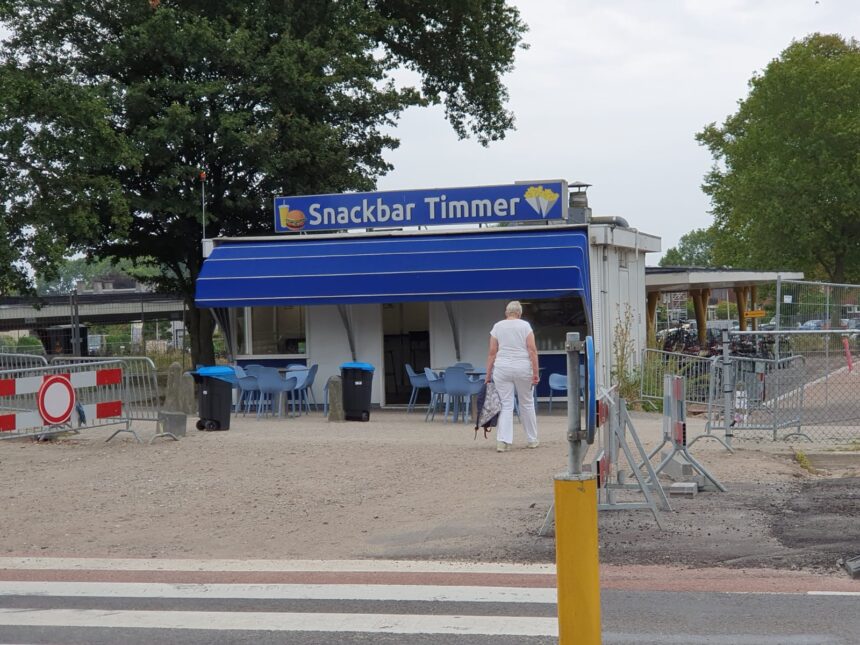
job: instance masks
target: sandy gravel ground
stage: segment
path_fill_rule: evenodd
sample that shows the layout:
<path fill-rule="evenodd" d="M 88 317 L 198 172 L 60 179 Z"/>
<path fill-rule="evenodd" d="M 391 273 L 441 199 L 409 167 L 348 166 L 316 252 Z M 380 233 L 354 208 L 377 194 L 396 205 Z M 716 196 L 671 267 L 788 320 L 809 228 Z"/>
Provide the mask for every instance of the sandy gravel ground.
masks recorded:
<path fill-rule="evenodd" d="M 109 430 L 95 429 L 49 442 L 0 441 L 0 489 L 4 494 L 0 541 L 0 555 L 318 559 L 371 558 L 414 558 L 546 562 L 554 560 L 554 540 L 536 536 L 552 501 L 552 477 L 566 468 L 565 416 L 539 416 L 540 448 L 527 451 L 520 427 L 516 428 L 513 452 L 496 454 L 494 439 L 475 438 L 469 425 L 423 421 L 422 413 L 375 412 L 369 423 L 329 424 L 320 414 L 286 419 L 236 418 L 227 432 L 198 432 L 189 421 L 188 435 L 179 442 L 164 440 L 141 445 L 121 436 L 105 444 Z M 664 515 L 668 531 L 657 531 L 647 511 L 619 512 L 600 515 L 602 559 L 609 563 L 756 566 L 832 569 L 843 547 L 830 541 L 820 549 L 814 532 L 800 540 L 784 525 L 787 510 L 822 481 L 797 465 L 787 444 L 750 444 L 729 455 L 715 441 L 697 442 L 693 452 L 730 488 L 729 494 L 703 493 L 691 500 L 672 500 L 675 510 Z M 660 433 L 660 417 L 637 413 L 635 422 L 647 446 L 655 445 Z M 835 516 L 844 517 L 850 541 L 860 506 L 849 499 Z M 855 485 L 823 497 L 842 500 L 860 487 Z M 155 432 L 151 423 L 139 426 L 145 441 Z M 701 422 L 692 420 L 690 436 L 701 430 Z"/>

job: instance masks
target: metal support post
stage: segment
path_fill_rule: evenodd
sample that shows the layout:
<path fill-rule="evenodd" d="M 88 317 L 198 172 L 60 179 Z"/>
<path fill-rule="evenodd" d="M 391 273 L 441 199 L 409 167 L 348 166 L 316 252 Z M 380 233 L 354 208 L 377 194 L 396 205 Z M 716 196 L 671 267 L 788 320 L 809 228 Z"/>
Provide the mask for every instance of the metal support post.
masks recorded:
<path fill-rule="evenodd" d="M 729 335 L 728 330 L 724 329 L 722 332 L 722 357 L 723 375 L 722 382 L 724 413 L 725 435 L 727 447 L 731 447 L 733 434 L 733 406 L 734 380 L 732 370 L 732 364 L 730 352 Z"/>
<path fill-rule="evenodd" d="M 781 311 L 782 289 L 782 282 L 781 275 L 777 274 L 776 289 L 775 314 L 775 330 L 780 331 L 782 328 Z M 778 346 L 777 349 L 777 359 L 779 358 L 778 353 Z"/>
<path fill-rule="evenodd" d="M 78 303 L 78 297 L 77 289 L 73 289 L 70 295 L 71 315 L 71 335 L 72 355 L 77 357 L 81 356 L 82 349 L 81 346 L 80 323 Z"/>
<path fill-rule="evenodd" d="M 579 333 L 567 333 L 566 346 L 566 351 L 568 399 L 568 428 L 567 437 L 569 446 L 568 457 L 568 474 L 581 474 L 583 461 L 587 447 L 583 448 L 583 441 L 586 437 L 581 428 L 581 414 L 579 393 L 581 376 L 581 360 L 580 353 L 583 348 L 583 343 L 579 339 Z"/>
<path fill-rule="evenodd" d="M 558 592 L 559 645 L 599 645 L 601 641 L 600 601 L 597 517 L 597 488 L 595 474 L 582 474 L 582 464 L 587 448 L 587 432 L 582 429 L 579 400 L 581 363 L 580 356 L 583 346 L 578 333 L 568 333 L 566 340 L 568 385 L 568 473 L 555 478 L 556 567 Z"/>
<path fill-rule="evenodd" d="M 445 301 L 445 307 L 449 322 L 451 328 L 456 360 L 460 362 L 461 358 L 460 341 L 458 327 L 455 315 L 453 309 L 453 303 Z"/>
<path fill-rule="evenodd" d="M 354 336 L 348 310 L 346 305 L 337 305 L 338 311 L 345 329 L 346 333 L 352 361 L 357 361 Z"/>

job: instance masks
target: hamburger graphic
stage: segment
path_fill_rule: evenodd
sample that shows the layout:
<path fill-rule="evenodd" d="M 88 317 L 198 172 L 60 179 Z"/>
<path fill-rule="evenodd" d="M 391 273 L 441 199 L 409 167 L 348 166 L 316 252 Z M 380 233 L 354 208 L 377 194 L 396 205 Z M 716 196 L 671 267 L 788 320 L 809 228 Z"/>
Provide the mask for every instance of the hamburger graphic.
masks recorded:
<path fill-rule="evenodd" d="M 279 205 L 279 215 L 281 226 L 292 231 L 297 231 L 302 229 L 306 222 L 305 214 L 299 210 L 290 210 L 289 205 Z"/>

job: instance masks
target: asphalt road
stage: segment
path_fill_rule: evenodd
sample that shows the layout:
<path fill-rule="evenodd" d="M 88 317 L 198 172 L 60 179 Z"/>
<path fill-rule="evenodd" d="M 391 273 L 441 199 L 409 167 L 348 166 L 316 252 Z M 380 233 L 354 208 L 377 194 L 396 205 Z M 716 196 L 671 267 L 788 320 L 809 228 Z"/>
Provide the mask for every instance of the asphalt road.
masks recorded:
<path fill-rule="evenodd" d="M 91 645 L 113 643 L 157 645 L 277 644 L 308 645 L 336 643 L 340 645 L 546 645 L 555 643 L 555 602 L 476 602 L 457 600 L 288 599 L 280 598 L 162 598 L 156 594 L 133 598 L 113 595 L 14 595 L 7 586 L 0 597 L 0 643 Z M 604 645 L 640 644 L 681 645 L 846 645 L 860 643 L 860 592 L 837 595 L 603 591 Z M 492 634 L 473 633 L 487 628 L 498 630 Z M 418 633 L 385 633 L 394 628 Z"/>
<path fill-rule="evenodd" d="M 169 561 L 141 562 L 119 582 L 108 564 L 91 571 L 79 571 L 80 562 L 47 564 L 56 568 L 5 569 L 0 580 L 0 644 L 180 644 L 286 643 L 308 645 L 317 643 L 399 645 L 543 645 L 558 642 L 554 578 L 547 568 L 515 569 L 520 565 L 438 565 L 416 562 L 398 564 L 366 563 L 367 573 L 350 573 L 338 562 L 327 563 L 326 570 L 286 571 L 292 565 L 275 563 L 266 571 L 246 567 L 251 577 L 282 582 L 182 582 L 202 573 L 213 576 L 219 566 L 216 562 L 207 574 L 199 563 L 186 564 L 182 571 L 166 571 Z M 841 591 L 814 586 L 829 579 L 821 579 L 800 593 L 602 590 L 603 643 L 609 644 L 856 645 L 860 631 L 860 591 Z M 748 582 L 738 579 L 733 588 L 741 591 Z"/>

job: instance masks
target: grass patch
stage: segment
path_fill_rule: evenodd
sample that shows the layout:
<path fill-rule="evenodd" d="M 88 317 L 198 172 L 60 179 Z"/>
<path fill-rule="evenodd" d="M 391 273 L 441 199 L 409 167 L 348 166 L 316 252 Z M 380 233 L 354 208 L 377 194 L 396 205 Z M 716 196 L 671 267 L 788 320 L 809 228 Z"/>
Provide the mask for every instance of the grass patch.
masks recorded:
<path fill-rule="evenodd" d="M 794 449 L 794 459 L 801 468 L 814 475 L 818 473 L 817 469 L 813 466 L 808 457 L 804 451 L 798 449 Z"/>

